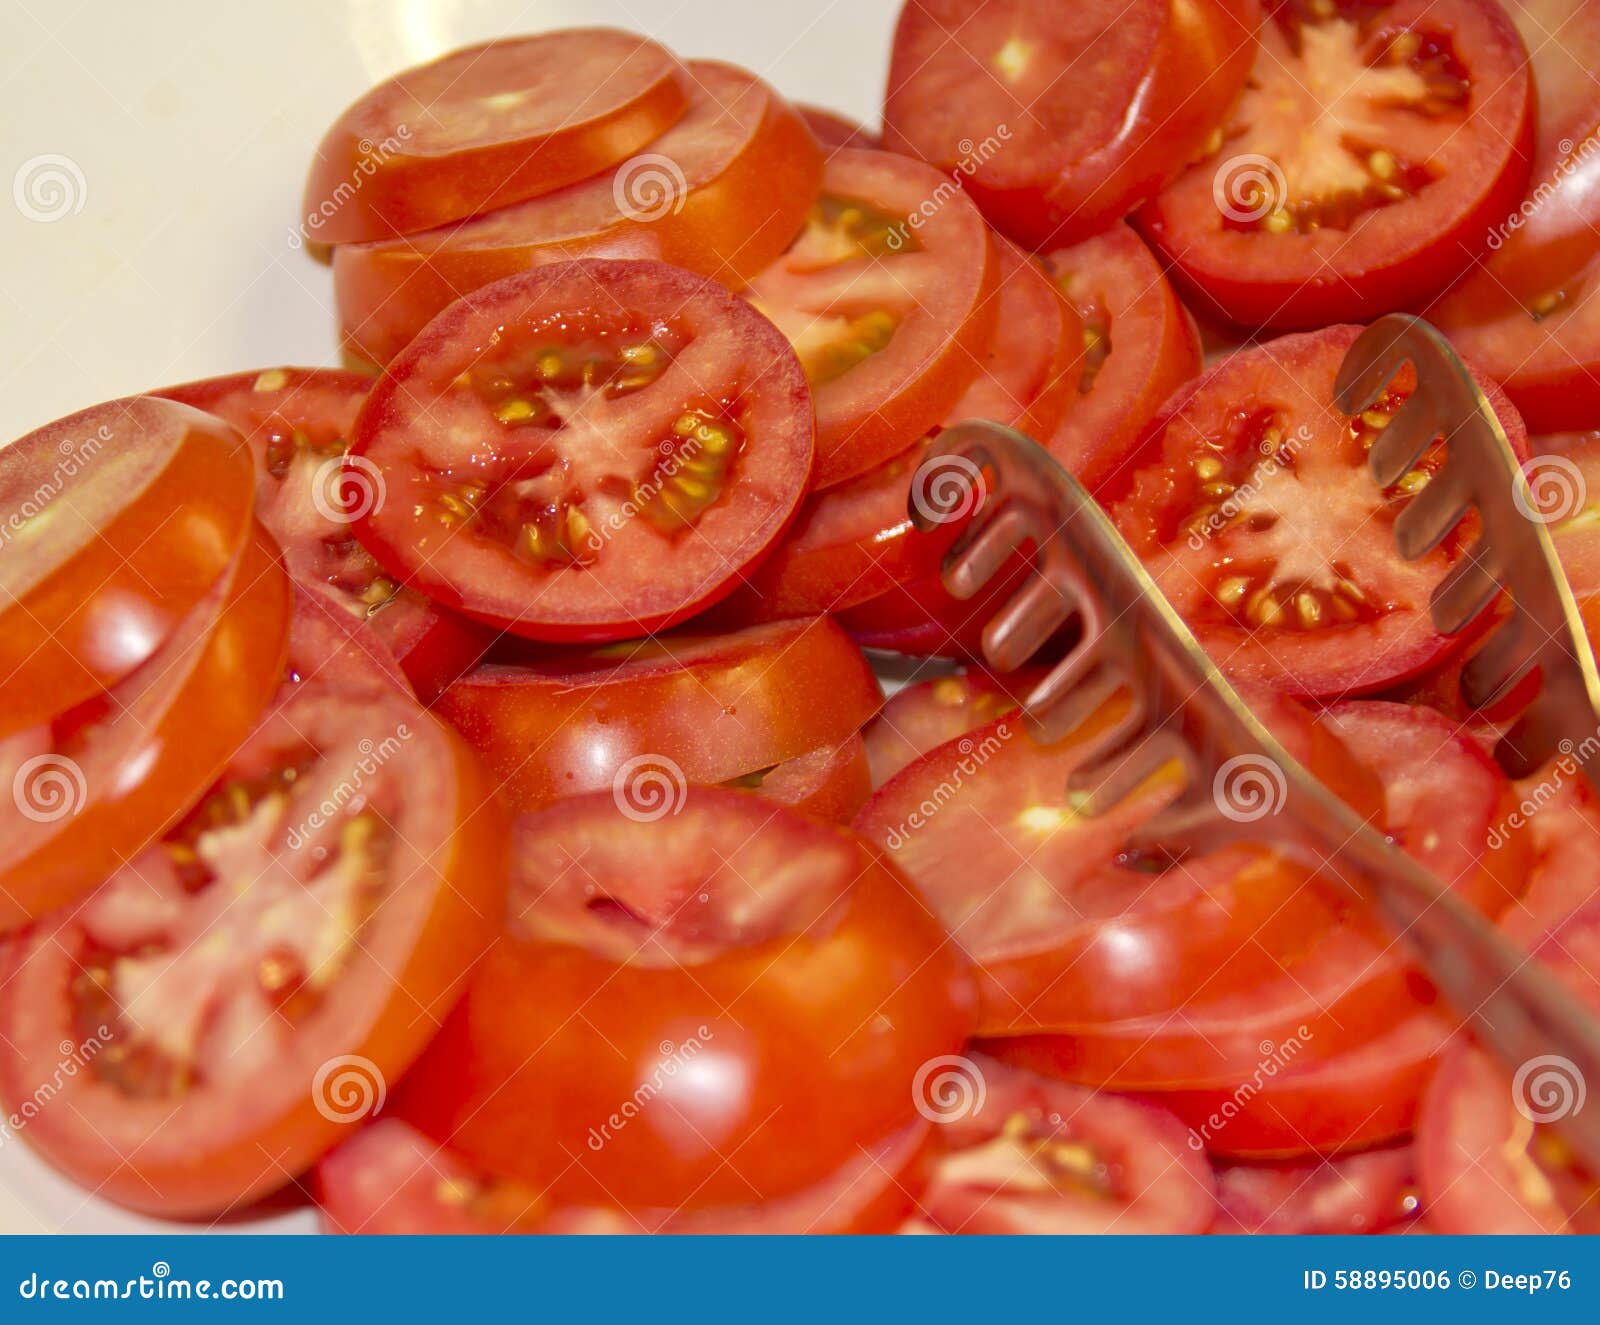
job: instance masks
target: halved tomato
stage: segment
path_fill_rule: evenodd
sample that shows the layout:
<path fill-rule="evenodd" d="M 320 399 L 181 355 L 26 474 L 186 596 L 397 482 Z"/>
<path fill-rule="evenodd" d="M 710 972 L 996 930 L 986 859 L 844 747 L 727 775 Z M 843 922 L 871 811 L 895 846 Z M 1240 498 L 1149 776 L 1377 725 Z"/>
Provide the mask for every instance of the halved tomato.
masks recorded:
<path fill-rule="evenodd" d="M 363 505 L 354 529 L 388 572 L 467 615 L 533 638 L 576 641 L 613 640 L 666 629 L 729 594 L 788 525 L 808 484 L 814 440 L 809 395 L 801 367 L 775 327 L 713 281 L 660 263 L 589 260 L 542 267 L 474 292 L 449 308 L 384 372 L 363 406 L 346 464 L 346 483 L 379 483 L 379 498 Z"/>
<path fill-rule="evenodd" d="M 659 138 L 682 116 L 689 99 L 690 75 L 668 50 L 641 35 L 603 28 L 575 28 L 500 40 L 460 49 L 431 63 L 406 70 L 365 93 L 339 117 L 317 148 L 305 192 L 305 234 L 315 242 L 340 244 L 410 233 L 540 195 L 606 170 Z"/>
<path fill-rule="evenodd" d="M 1393 547 L 1392 522 L 1444 461 L 1442 440 L 1392 488 L 1380 490 L 1367 471 L 1367 452 L 1413 389 L 1414 375 L 1407 365 L 1381 401 L 1354 419 L 1332 405 L 1335 376 L 1359 328 L 1338 327 L 1279 339 L 1225 358 L 1169 402 L 1124 473 L 1103 491 L 1118 527 L 1218 664 L 1233 676 L 1307 697 L 1370 693 L 1421 673 L 1464 646 L 1467 636 L 1441 636 L 1430 619 L 1428 597 L 1469 543 L 1475 521 L 1465 521 L 1419 561 L 1403 562 Z M 1518 416 L 1493 383 L 1481 380 L 1518 455 L 1526 457 L 1526 436 Z"/>
<path fill-rule="evenodd" d="M 370 376 L 330 370 L 281 367 L 192 382 L 157 393 L 220 417 L 244 434 L 257 461 L 257 516 L 283 549 L 286 565 L 296 581 L 331 586 L 332 596 L 352 617 L 368 624 L 426 699 L 473 664 L 488 645 L 488 632 L 389 578 L 353 535 L 351 522 L 361 511 L 384 497 L 373 473 L 357 469 L 350 489 L 344 487 L 342 462 L 358 412 L 374 382 Z"/>
<path fill-rule="evenodd" d="M 1485 251 L 1492 228 L 1517 209 L 1529 179 L 1535 122 L 1534 81 L 1517 28 L 1494 0 L 1272 0 L 1250 81 L 1213 152 L 1191 167 L 1138 214 L 1138 224 L 1183 288 L 1200 306 L 1233 323 L 1288 330 L 1370 318 L 1436 295 Z"/>
<path fill-rule="evenodd" d="M 1342 1235 L 1384 1233 L 1415 1219 L 1420 1210 L 1412 1147 L 1401 1145 L 1335 1159 L 1273 1164 L 1230 1164 L 1219 1166 L 1216 1175 L 1219 1210 L 1211 1234 L 1263 1233 L 1289 1235 L 1323 1234 Z"/>
<path fill-rule="evenodd" d="M 623 1210 L 607 1206 L 552 1206 L 535 1188 L 486 1176 L 396 1117 L 373 1123 L 323 1159 L 316 1170 L 316 1189 L 324 1223 L 330 1232 L 361 1235 L 524 1234 L 819 1235 L 887 1233 L 909 1214 L 926 1179 L 935 1128 L 920 1118 L 875 1145 L 864 1147 L 826 1180 L 792 1195 L 759 1203 L 683 1211 L 662 1208 Z"/>
<path fill-rule="evenodd" d="M 861 124 L 839 113 L 823 108 L 800 103 L 796 108 L 821 148 L 828 155 L 841 148 L 879 149 L 882 145 L 878 137 Z"/>
<path fill-rule="evenodd" d="M 887 152 L 842 149 L 829 158 L 807 226 L 784 254 L 752 280 L 744 294 L 791 339 L 813 389 L 817 421 L 817 463 L 812 486 L 825 488 L 873 468 L 905 450 L 945 417 L 980 370 L 997 315 L 993 293 L 1000 272 L 983 218 L 971 202 L 930 167 Z"/>
<path fill-rule="evenodd" d="M 756 76 L 728 65 L 697 60 L 689 65 L 693 85 L 689 109 L 675 126 L 622 166 L 549 194 L 457 223 L 391 240 L 338 246 L 334 255 L 335 294 L 346 348 L 380 366 L 388 362 L 438 313 L 466 292 L 544 263 L 588 256 L 663 260 L 737 287 L 776 259 L 800 230 L 817 192 L 822 171 L 820 151 L 796 111 Z"/>
<path fill-rule="evenodd" d="M 956 176 L 996 227 L 1033 248 L 1074 242 L 1103 230 L 1157 191 L 1203 149 L 1250 72 L 1261 13 L 1257 0 L 1203 0 L 1177 5 L 1158 0 L 1063 4 L 1041 0 L 908 0 L 896 29 L 885 108 L 885 145 L 932 162 Z"/>
<path fill-rule="evenodd" d="M 0 449 L 0 649 L 0 736 L 46 721 L 117 683 L 152 658 L 233 563 L 251 527 L 252 484 L 249 456 L 235 430 L 170 402 L 135 398 L 107 402 L 50 424 Z"/>
<path fill-rule="evenodd" d="M 507 934 L 473 974 L 468 996 L 408 1081 L 401 1114 L 487 1171 L 528 1184 L 555 1201 L 690 1209 L 772 1199 L 823 1181 L 869 1142 L 916 1121 L 911 1084 L 920 1064 L 959 1049 L 971 1027 L 971 986 L 958 952 L 904 879 L 858 838 L 745 793 L 698 786 L 648 810 L 607 792 L 566 799 L 518 820 Z"/>
<path fill-rule="evenodd" d="M 681 781 L 715 784 L 739 778 L 844 742 L 875 714 L 883 701 L 877 680 L 859 650 L 834 622 L 826 617 L 757 626 L 722 636 L 672 635 L 523 663 L 489 663 L 457 682 L 440 697 L 436 709 L 481 753 L 514 807 L 531 810 L 558 796 L 609 788 L 622 770 L 652 762 Z"/>
<path fill-rule="evenodd" d="M 1085 355 L 1077 399 L 1052 437 L 1040 438 L 1059 462 L 1091 489 L 1113 477 L 1145 428 L 1176 389 L 1202 371 L 1201 347 L 1194 325 L 1151 252 L 1130 228 L 1119 223 L 1105 233 L 1049 254 L 1045 261 L 1081 318 Z"/>
<path fill-rule="evenodd" d="M 1184 1126 L 1164 1109 L 1140 1100 L 1096 1092 L 1039 1077 L 979 1054 L 941 1066 L 942 1076 L 928 1076 L 926 1110 L 939 1121 L 943 1154 L 918 1205 L 925 1219 L 945 1232 L 971 1234 L 1203 1233 L 1215 1215 L 1215 1185 L 1209 1164 L 1187 1144 Z"/>
<path fill-rule="evenodd" d="M 207 787 L 254 725 L 281 679 L 290 610 L 290 586 L 269 538 L 256 526 L 209 596 L 195 606 L 150 660 L 107 692 L 48 722 L 0 741 L 0 782 L 12 789 L 10 798 L 0 797 L 0 932 L 5 932 L 83 896 L 163 834 Z"/>
<path fill-rule="evenodd" d="M 1018 708 L 1032 688 L 1045 674 L 1042 668 L 1026 668 L 1005 675 L 975 668 L 962 674 L 943 676 L 906 686 L 893 695 L 863 732 L 875 789 L 923 755 Z"/>

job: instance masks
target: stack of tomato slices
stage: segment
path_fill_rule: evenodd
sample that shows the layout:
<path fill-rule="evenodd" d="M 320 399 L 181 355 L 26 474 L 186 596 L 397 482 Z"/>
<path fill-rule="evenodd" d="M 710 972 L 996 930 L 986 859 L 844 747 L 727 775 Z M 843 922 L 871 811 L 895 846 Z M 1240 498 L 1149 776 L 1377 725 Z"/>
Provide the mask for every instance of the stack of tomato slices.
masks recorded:
<path fill-rule="evenodd" d="M 1600 435 L 1583 298 L 1599 256 L 1579 140 L 1600 127 L 1583 59 L 1600 30 L 1575 0 L 907 1 L 895 34 L 881 136 L 727 63 L 681 59 L 648 36 L 591 27 L 494 40 L 398 75 L 360 97 L 326 134 L 307 181 L 305 237 L 330 248 L 344 343 L 366 370 L 260 367 L 94 406 L 0 449 L 0 770 L 14 788 L 0 845 L 0 1094 L 13 1132 L 89 1192 L 162 1217 L 213 1220 L 267 1198 L 311 1201 L 336 1233 L 1593 1232 L 1600 1188 L 1561 1141 L 1561 1080 L 1495 1062 L 1346 880 L 1283 853 L 1250 785 L 1219 785 L 1261 835 L 1217 851 L 1129 845 L 1186 787 L 1168 764 L 1107 809 L 1071 789 L 1087 740 L 1127 717 L 1118 694 L 1061 742 L 1036 744 L 1019 710 L 1066 636 L 1009 672 L 985 664 L 984 627 L 1037 573 L 1025 544 L 964 600 L 940 576 L 963 520 L 918 527 L 919 468 L 944 428 L 983 417 L 1030 435 L 1085 484 L 1262 722 L 1327 786 L 1600 1013 L 1600 812 L 1575 755 L 1514 784 L 1487 753 L 1530 682 L 1469 709 L 1459 678 L 1485 627 L 1446 636 L 1428 614 L 1436 584 L 1473 596 L 1473 515 L 1403 562 L 1392 527 L 1444 463 L 1443 437 L 1387 490 L 1370 479 L 1366 456 L 1420 385 L 1409 367 L 1357 417 L 1333 406 L 1333 381 L 1364 320 L 1425 305 L 1460 343 L 1513 448 L 1586 618 L 1600 624 Z"/>

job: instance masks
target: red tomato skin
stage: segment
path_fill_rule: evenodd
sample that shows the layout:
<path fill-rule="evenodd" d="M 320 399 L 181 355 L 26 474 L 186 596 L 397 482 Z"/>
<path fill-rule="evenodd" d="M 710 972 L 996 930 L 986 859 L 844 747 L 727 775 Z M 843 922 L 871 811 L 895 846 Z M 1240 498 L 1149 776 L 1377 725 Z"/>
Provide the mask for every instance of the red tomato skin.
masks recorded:
<path fill-rule="evenodd" d="M 777 766 L 756 789 L 759 794 L 791 809 L 822 820 L 843 825 L 850 823 L 869 799 L 872 790 L 871 773 L 864 741 L 858 732 L 835 748 L 823 748 Z"/>

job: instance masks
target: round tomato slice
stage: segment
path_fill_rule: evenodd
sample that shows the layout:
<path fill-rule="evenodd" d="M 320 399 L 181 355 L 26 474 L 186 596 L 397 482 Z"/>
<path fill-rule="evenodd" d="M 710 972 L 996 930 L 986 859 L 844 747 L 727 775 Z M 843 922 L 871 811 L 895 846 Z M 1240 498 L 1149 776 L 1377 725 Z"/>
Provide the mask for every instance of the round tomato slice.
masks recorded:
<path fill-rule="evenodd" d="M 820 107 L 800 104 L 796 108 L 819 145 L 828 156 L 840 148 L 879 149 L 882 145 L 878 137 L 861 124 L 839 113 Z"/>
<path fill-rule="evenodd" d="M 829 822 L 848 823 L 855 818 L 873 792 L 865 742 L 858 732 L 834 747 L 824 747 L 766 770 L 731 781 L 730 785 L 751 790 L 786 807 Z"/>
<path fill-rule="evenodd" d="M 959 1049 L 971 1025 L 971 987 L 958 953 L 906 881 L 859 839 L 744 792 L 698 787 L 651 806 L 606 792 L 566 799 L 520 819 L 517 826 L 507 935 L 475 971 L 465 1000 L 408 1082 L 403 1115 L 492 1174 L 531 1184 L 556 1201 L 691 1209 L 782 1196 L 824 1180 L 869 1140 L 915 1121 L 912 1083 L 920 1064 Z"/>
<path fill-rule="evenodd" d="M 1139 225 L 1187 294 L 1208 311 L 1233 323 L 1289 330 L 1370 318 L 1433 296 L 1455 279 L 1488 243 L 1490 228 L 1516 209 L 1528 182 L 1535 121 L 1533 79 L 1517 29 L 1494 0 L 1272 0 L 1250 79 L 1215 150 L 1190 168 L 1139 213 Z"/>
<path fill-rule="evenodd" d="M 1159 263 L 1130 227 L 1119 223 L 1104 233 L 1048 255 L 1046 262 L 1081 319 L 1085 355 L 1076 399 L 1047 446 L 1052 455 L 1091 489 L 1113 476 L 1151 420 L 1175 390 L 1202 371 L 1201 345 L 1192 320 L 1179 302 Z"/>
<path fill-rule="evenodd" d="M 900 584 L 935 572 L 961 526 L 955 521 L 926 533 L 914 528 L 908 510 L 912 477 L 931 443 L 931 436 L 881 465 L 807 498 L 791 531 L 728 608 L 751 620 L 774 619 L 843 609 L 885 593 Z M 948 425 L 975 418 L 994 420 L 1038 438 L 1048 438 L 1076 399 L 1083 354 L 1082 329 L 1075 309 L 1055 290 L 1037 262 L 1002 240 L 996 245 L 1000 278 L 996 299 L 997 320 L 982 367 L 944 422 Z"/>
<path fill-rule="evenodd" d="M 873 468 L 903 451 L 948 415 L 981 368 L 997 315 L 998 263 L 982 217 L 972 203 L 929 166 L 886 152 L 843 149 L 829 158 L 807 225 L 784 255 L 751 281 L 745 295 L 790 338 L 812 386 L 817 420 L 817 463 L 812 486 L 826 488 Z"/>
<path fill-rule="evenodd" d="M 208 786 L 256 722 L 281 678 L 290 609 L 290 588 L 269 538 L 257 527 L 210 595 L 195 607 L 150 660 L 108 692 L 49 722 L 0 741 L 0 777 L 13 793 L 0 801 L 0 933 L 81 897 L 162 834 Z"/>
<path fill-rule="evenodd" d="M 760 79 L 732 66 L 700 61 L 689 64 L 693 87 L 688 111 L 674 127 L 620 167 L 540 197 L 460 222 L 396 239 L 337 247 L 334 256 L 335 293 L 346 347 L 363 359 L 384 365 L 442 310 L 464 293 L 544 263 L 588 256 L 663 260 L 737 287 L 777 258 L 800 230 L 818 190 L 822 167 L 820 151 L 797 112 Z"/>
<path fill-rule="evenodd" d="M 1250 73 L 1261 10 L 1256 0 L 1205 0 L 1179 6 L 1160 0 L 1062 5 L 1051 0 L 911 0 L 902 9 L 894 40 L 885 110 L 885 145 L 932 162 L 957 177 L 996 227 L 1033 248 L 1078 241 L 1106 228 L 1153 194 L 1202 150 Z"/>
<path fill-rule="evenodd" d="M 1219 1166 L 1216 1176 L 1219 1211 L 1210 1232 L 1214 1234 L 1264 1233 L 1286 1235 L 1328 1234 L 1341 1235 L 1388 1233 L 1415 1219 L 1421 1208 L 1415 1180 L 1415 1161 L 1411 1146 L 1396 1146 L 1336 1159 L 1274 1164 L 1230 1164 Z"/>
<path fill-rule="evenodd" d="M 1442 439 L 1393 488 L 1379 489 L 1367 470 L 1367 453 L 1414 387 L 1409 365 L 1375 406 L 1353 419 L 1332 405 L 1335 376 L 1359 328 L 1342 327 L 1279 339 L 1226 357 L 1169 402 L 1117 483 L 1103 490 L 1119 528 L 1220 667 L 1235 677 L 1302 696 L 1321 697 L 1372 692 L 1419 674 L 1463 647 L 1465 636 L 1445 637 L 1432 626 L 1428 597 L 1466 547 L 1475 522 L 1465 520 L 1425 557 L 1405 563 L 1394 548 L 1393 520 L 1444 461 Z M 1483 384 L 1518 455 L 1528 454 L 1520 419 L 1492 382 Z"/>
<path fill-rule="evenodd" d="M 906 686 L 893 695 L 863 732 L 875 789 L 926 753 L 1018 709 L 1032 688 L 1046 675 L 1043 668 L 1025 668 L 1013 673 L 1001 674 L 975 669 L 959 675 L 942 676 Z"/>
<path fill-rule="evenodd" d="M 487 663 L 446 690 L 436 708 L 480 752 L 515 808 L 533 809 L 559 796 L 606 788 L 647 766 L 678 782 L 723 783 L 845 741 L 875 714 L 883 701 L 878 681 L 854 642 L 828 617 L 763 625 L 719 636 L 671 635 L 523 664 Z"/>
<path fill-rule="evenodd" d="M 1135 831 L 1183 791 L 1182 773 L 1167 768 L 1101 815 L 1084 814 L 1087 797 L 1068 788 L 1091 731 L 1045 748 L 1034 744 L 1015 717 L 1002 717 L 920 757 L 878 791 L 856 822 L 857 831 L 880 845 L 920 888 L 968 954 L 979 981 L 981 1034 L 1000 1035 L 1092 1025 L 1171 1010 L 1206 993 L 1216 995 L 1265 978 L 1312 933 L 1332 923 L 1333 907 L 1304 881 L 1304 873 L 1265 848 L 1234 848 L 1176 862 L 1130 857 L 1126 844 Z M 1266 706 L 1275 730 L 1339 792 L 1376 818 L 1382 793 L 1339 741 L 1293 702 L 1279 699 Z M 1125 705 L 1113 702 L 1092 720 L 1093 731 L 1117 720 Z"/>
<path fill-rule="evenodd" d="M 486 1234 L 569 1234 L 826 1235 L 890 1233 L 911 1210 L 926 1178 L 934 1132 L 932 1125 L 920 1119 L 859 1152 L 821 1183 L 794 1194 L 759 1203 L 683 1211 L 664 1209 L 623 1210 L 604 1206 L 553 1206 L 534 1188 L 484 1175 L 401 1120 L 389 1117 L 366 1127 L 320 1162 L 315 1176 L 324 1225 L 333 1233 L 369 1235 Z"/>
<path fill-rule="evenodd" d="M 188 383 L 158 393 L 224 419 L 246 436 L 257 463 L 257 516 L 282 547 L 289 573 L 300 583 L 326 584 L 351 617 L 368 624 L 426 699 L 477 661 L 488 644 L 487 632 L 390 578 L 352 534 L 351 518 L 382 496 L 369 472 L 357 471 L 351 490 L 343 487 L 341 463 L 358 412 L 374 381 L 366 375 L 330 370 L 281 367 Z"/>
<path fill-rule="evenodd" d="M 983 1234 L 1204 1233 L 1215 1213 L 1215 1186 L 1209 1163 L 1187 1144 L 1184 1126 L 1165 1110 L 1140 1100 L 1096 1092 L 1039 1077 L 981 1055 L 955 1059 L 925 1081 L 927 1112 L 938 1120 L 942 1151 L 919 1205 L 924 1218 L 946 1233 Z"/>
<path fill-rule="evenodd" d="M 469 616 L 535 639 L 613 641 L 665 629 L 726 596 L 787 526 L 807 486 L 814 442 L 808 390 L 798 362 L 773 326 L 716 283 L 661 263 L 588 260 L 540 268 L 473 292 L 436 319 L 378 380 L 359 416 L 345 482 L 377 488 L 353 527 L 389 573 Z"/>
<path fill-rule="evenodd" d="M 109 402 L 49 424 L 0 450 L 0 506 L 7 514 L 0 526 L 0 677 L 6 694 L 0 735 L 44 722 L 120 681 L 153 657 L 183 620 L 213 589 L 237 555 L 249 532 L 252 494 L 249 458 L 236 432 L 221 422 L 169 402 L 135 398 Z"/>
<path fill-rule="evenodd" d="M 467 750 L 424 711 L 398 693 L 362 692 L 358 706 L 336 688 L 292 686 L 233 757 L 215 790 L 165 839 L 132 859 L 81 906 L 38 927 L 20 947 L 0 1007 L 7 1053 L 0 1061 L 0 1088 L 12 1108 L 50 1077 L 64 1043 L 95 1044 L 89 1060 L 27 1127 L 27 1141 L 62 1172 L 109 1200 L 167 1216 L 212 1214 L 244 1205 L 290 1181 L 376 1107 L 425 1044 L 461 989 L 461 977 L 492 939 L 504 898 L 505 831 L 486 779 Z"/>
<path fill-rule="evenodd" d="M 327 244 L 384 239 L 446 223 L 546 193 L 606 170 L 659 138 L 682 116 L 689 100 L 689 73 L 668 50 L 638 34 L 600 28 L 577 28 L 468 46 L 431 63 L 405 71 L 368 91 L 338 118 L 317 149 L 304 197 L 306 237 Z"/>

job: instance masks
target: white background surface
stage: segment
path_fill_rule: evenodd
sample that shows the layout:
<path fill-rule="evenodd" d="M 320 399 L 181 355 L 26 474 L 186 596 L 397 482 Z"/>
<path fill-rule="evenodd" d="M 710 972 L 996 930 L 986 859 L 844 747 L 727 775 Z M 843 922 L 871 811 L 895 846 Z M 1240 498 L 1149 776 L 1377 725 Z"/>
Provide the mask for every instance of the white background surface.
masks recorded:
<path fill-rule="evenodd" d="M 281 363 L 334 364 L 338 357 L 329 271 L 288 240 L 298 222 L 305 167 L 327 124 L 371 83 L 470 41 L 561 26 L 608 24 L 649 32 L 683 56 L 723 58 L 755 70 L 787 94 L 876 124 L 897 0 L 658 0 L 508 3 L 481 0 L 0 0 L 0 188 L 0 299 L 0 438 L 10 439 L 77 408 L 163 384 Z M 57 1179 L 27 1151 L 24 1138 L 6 1136 L 0 1146 L 0 1233 L 158 1231 L 169 1226 L 119 1212 Z M 314 1228 L 307 1211 L 295 1211 L 228 1231 Z"/>

